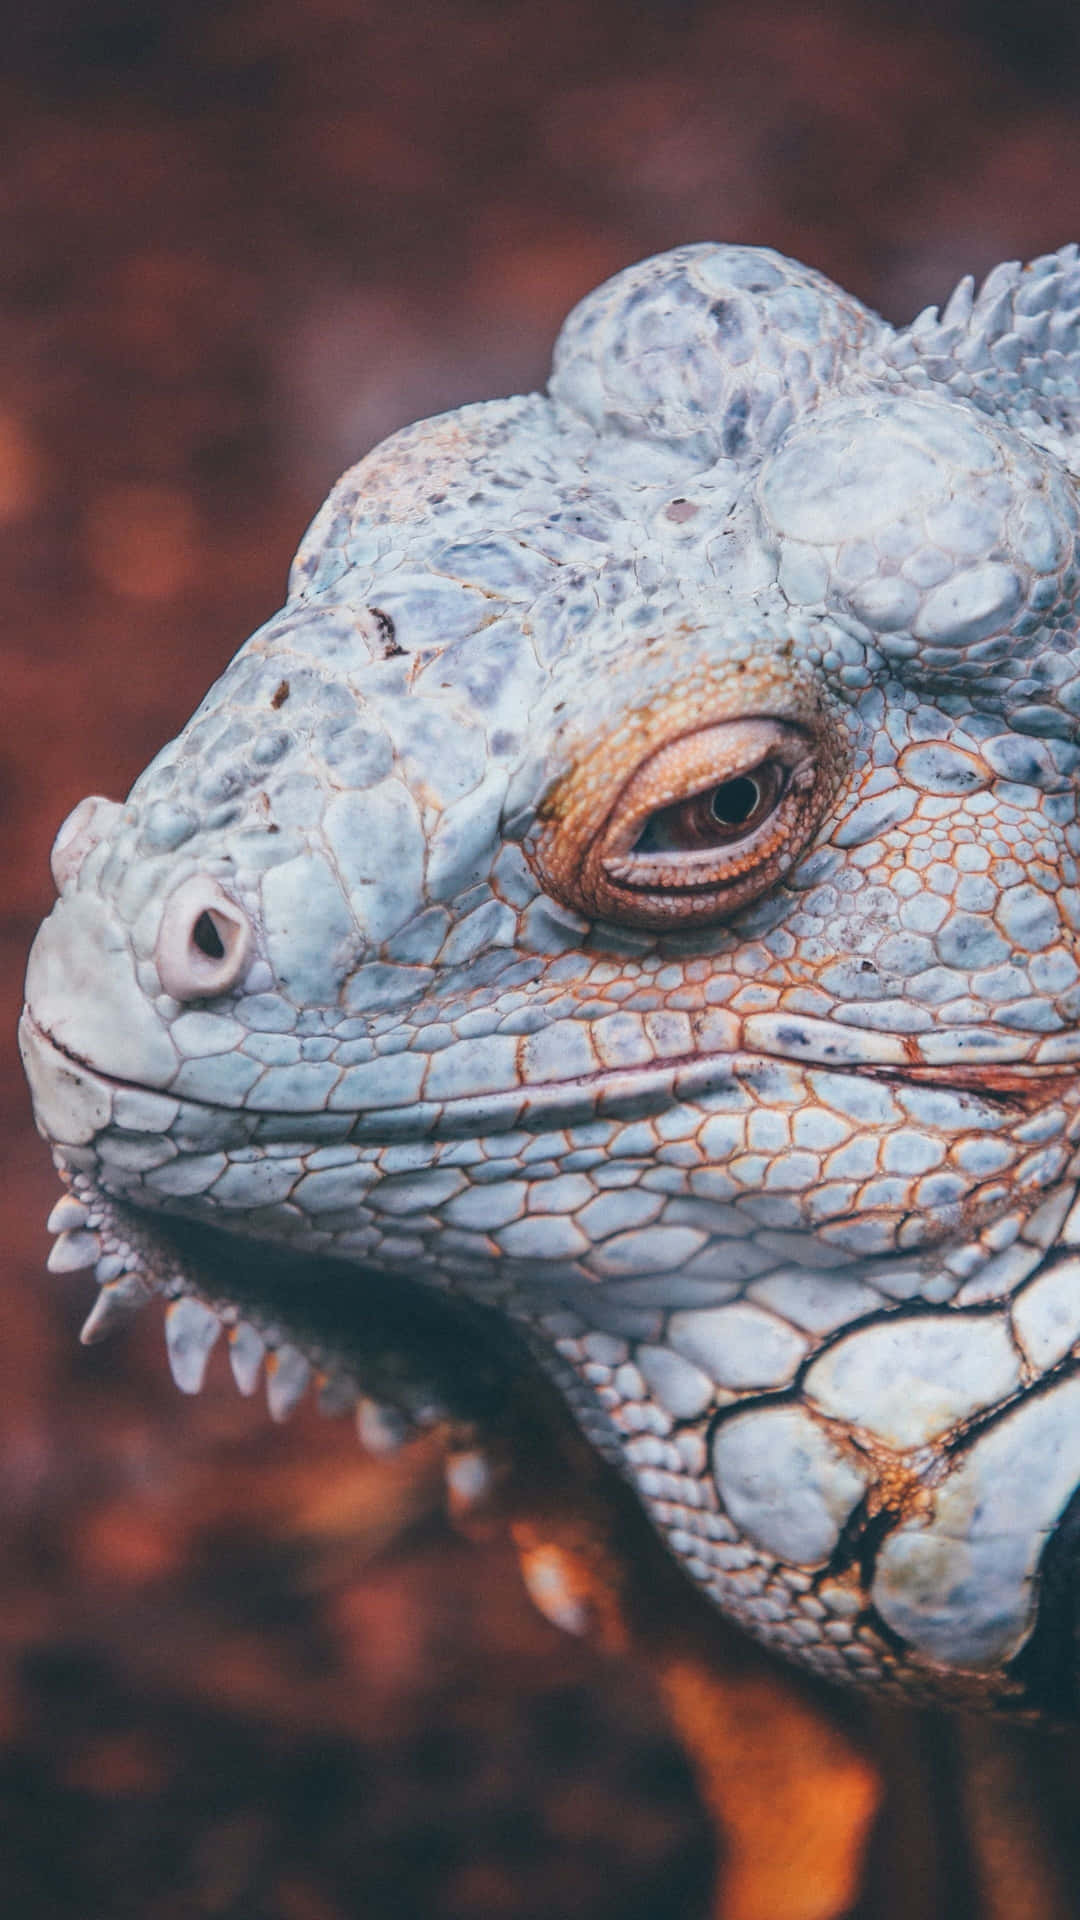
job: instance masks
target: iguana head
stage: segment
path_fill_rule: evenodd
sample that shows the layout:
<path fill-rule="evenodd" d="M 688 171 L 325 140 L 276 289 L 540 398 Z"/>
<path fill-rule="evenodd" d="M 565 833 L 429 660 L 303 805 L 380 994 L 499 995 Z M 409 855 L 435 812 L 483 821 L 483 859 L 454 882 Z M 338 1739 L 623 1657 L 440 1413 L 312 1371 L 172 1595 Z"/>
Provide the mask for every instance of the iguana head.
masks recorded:
<path fill-rule="evenodd" d="M 998 1699 L 1028 1698 L 1044 1553 L 1080 1482 L 1080 1227 L 1073 1218 L 1080 1047 L 1077 592 L 1080 265 L 1074 249 L 995 274 L 898 333 L 820 276 L 763 249 L 687 246 L 620 275 L 582 303 L 562 330 L 549 394 L 468 407 L 398 433 L 339 481 L 299 551 L 285 608 L 246 643 L 185 728 L 118 803 L 83 801 L 53 850 L 59 900 L 33 946 L 22 1034 L 37 1116 L 69 1192 L 53 1215 L 57 1266 L 97 1263 L 93 1332 L 153 1289 L 184 1295 L 169 1324 L 177 1372 L 193 1385 L 219 1324 L 169 1223 L 177 1217 L 381 1274 L 403 1272 L 505 1310 L 559 1369 L 586 1428 L 625 1465 L 676 1555 L 750 1629 L 829 1674 Z M 243 1377 L 258 1365 L 258 1337 L 233 1331 Z M 277 1376 L 280 1403 L 307 1377 L 300 1358 Z"/>

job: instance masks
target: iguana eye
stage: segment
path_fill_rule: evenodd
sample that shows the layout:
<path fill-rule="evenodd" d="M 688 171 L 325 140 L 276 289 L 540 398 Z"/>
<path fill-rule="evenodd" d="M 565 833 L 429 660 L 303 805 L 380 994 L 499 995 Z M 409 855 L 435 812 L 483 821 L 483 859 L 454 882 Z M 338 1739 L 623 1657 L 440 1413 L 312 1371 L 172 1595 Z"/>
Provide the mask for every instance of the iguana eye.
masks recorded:
<path fill-rule="evenodd" d="M 600 816 L 599 776 L 604 762 L 589 767 L 581 803 L 569 806 L 550 822 L 536 849 L 546 878 L 568 903 L 592 915 L 641 926 L 662 927 L 721 919 L 765 891 L 790 869 L 821 818 L 833 781 L 821 764 L 821 735 L 791 722 L 760 717 L 726 721 L 681 735 L 644 759 L 608 801 L 606 816 Z"/>
<path fill-rule="evenodd" d="M 649 817 L 630 854 L 634 856 L 730 846 L 751 834 L 776 807 L 787 784 L 787 770 L 774 761 L 766 761 L 749 773 L 741 774 L 699 794 L 658 810 Z"/>

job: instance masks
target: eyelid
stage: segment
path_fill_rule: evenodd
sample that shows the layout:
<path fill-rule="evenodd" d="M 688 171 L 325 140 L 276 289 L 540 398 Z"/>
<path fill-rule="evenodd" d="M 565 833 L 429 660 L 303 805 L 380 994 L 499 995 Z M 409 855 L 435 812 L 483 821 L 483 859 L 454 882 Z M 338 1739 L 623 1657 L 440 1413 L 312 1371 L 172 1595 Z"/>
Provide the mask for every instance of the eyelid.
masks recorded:
<path fill-rule="evenodd" d="M 783 879 L 808 844 L 840 782 L 848 758 L 845 738 L 813 695 L 782 718 L 755 711 L 696 724 L 687 689 L 677 700 L 630 712 L 585 754 L 546 798 L 526 849 L 548 892 L 576 912 L 596 920 L 662 931 L 721 922 Z M 745 834 L 701 846 L 665 845 L 635 853 L 636 845 L 650 819 L 767 764 L 782 771 L 775 799 Z"/>
<path fill-rule="evenodd" d="M 744 836 L 697 849 L 601 855 L 603 870 L 611 880 L 637 892 L 652 891 L 692 892 L 707 889 L 715 893 L 734 886 L 742 877 L 759 869 L 772 853 L 782 851 L 790 835 L 793 792 L 790 782 L 767 814 Z"/>
<path fill-rule="evenodd" d="M 782 847 L 787 837 L 784 804 L 793 790 L 790 780 L 778 790 L 772 803 L 757 824 L 701 847 L 678 847 L 637 850 L 637 843 L 625 854 L 601 854 L 602 867 L 610 879 L 635 889 L 689 889 L 733 883 L 741 874 L 758 867 L 774 847 Z"/>
<path fill-rule="evenodd" d="M 802 730 L 772 719 L 752 717 L 703 727 L 661 747 L 625 783 L 609 811 L 609 822 L 613 816 L 645 818 L 661 809 L 753 771 L 770 757 L 791 765 L 809 749 L 810 742 Z"/>

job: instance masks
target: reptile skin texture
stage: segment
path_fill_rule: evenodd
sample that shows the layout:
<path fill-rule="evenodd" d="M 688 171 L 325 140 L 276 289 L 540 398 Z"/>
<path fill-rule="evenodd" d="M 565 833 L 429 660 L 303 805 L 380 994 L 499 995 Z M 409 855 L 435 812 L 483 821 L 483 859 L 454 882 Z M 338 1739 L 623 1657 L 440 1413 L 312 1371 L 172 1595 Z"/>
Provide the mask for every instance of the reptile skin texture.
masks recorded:
<path fill-rule="evenodd" d="M 284 608 L 244 645 L 183 731 L 143 772 L 125 803 L 85 800 L 61 830 L 53 855 L 59 900 L 33 945 L 21 1034 L 37 1119 L 67 1191 L 52 1214 L 54 1270 L 95 1268 L 91 1339 L 160 1292 L 177 1383 L 194 1392 L 224 1325 L 240 1386 L 252 1390 L 266 1354 L 271 1408 L 284 1415 L 321 1367 L 325 1392 L 377 1440 L 398 1417 L 347 1364 L 289 1339 L 288 1314 L 242 1313 L 186 1252 L 179 1222 L 370 1274 L 418 1280 L 510 1317 L 564 1391 L 588 1437 L 623 1469 L 671 1551 L 728 1616 L 817 1673 L 913 1695 L 1025 1708 L 1047 1594 L 1073 1618 L 1080 1451 L 1080 889 L 1078 885 L 1080 266 L 1076 248 L 996 271 L 898 331 L 816 273 L 765 249 L 695 244 L 632 267 L 586 298 L 562 328 L 548 393 L 472 405 L 396 433 L 339 481 L 299 549 Z"/>

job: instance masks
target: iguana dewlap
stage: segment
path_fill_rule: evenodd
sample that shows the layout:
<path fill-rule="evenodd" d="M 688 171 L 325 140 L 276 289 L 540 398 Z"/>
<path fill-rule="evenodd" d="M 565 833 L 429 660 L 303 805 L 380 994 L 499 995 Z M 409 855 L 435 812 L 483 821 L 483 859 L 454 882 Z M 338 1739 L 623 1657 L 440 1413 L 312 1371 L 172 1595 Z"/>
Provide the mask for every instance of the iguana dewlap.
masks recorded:
<path fill-rule="evenodd" d="M 1064 1646 L 1076 1618 L 1072 1499 L 1080 1483 L 1080 1062 L 1078 934 L 1080 267 L 1076 248 L 996 272 L 899 333 L 815 273 L 764 249 L 686 246 L 621 274 L 578 306 L 560 336 L 549 393 L 471 406 L 399 432 L 340 480 L 300 548 L 285 608 L 253 636 L 122 804 L 85 800 L 60 831 L 52 859 L 60 896 L 30 955 L 22 1042 L 38 1120 L 69 1192 L 52 1215 L 54 1268 L 96 1265 L 91 1335 L 155 1290 L 172 1294 L 169 1339 L 180 1384 L 196 1386 L 220 1324 L 167 1228 L 174 1215 L 384 1276 L 398 1271 L 505 1311 L 549 1360 L 590 1436 L 621 1462 L 673 1552 L 722 1607 L 760 1637 L 827 1675 L 1023 1703 L 1050 1589 Z M 309 1360 L 286 1345 L 272 1377 L 279 1411 L 304 1388 Z M 238 1378 L 252 1384 L 267 1333 L 243 1321 L 231 1333 Z"/>

